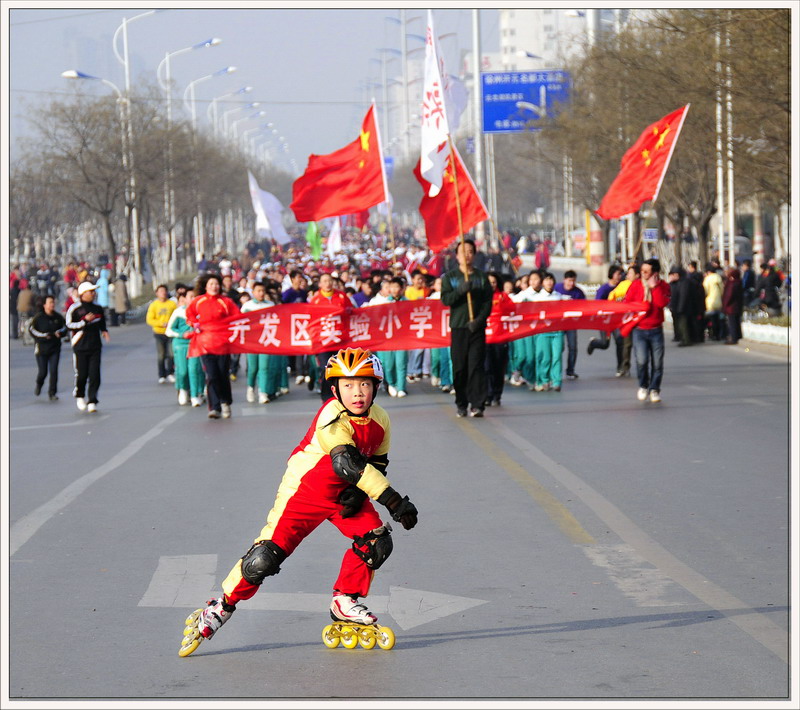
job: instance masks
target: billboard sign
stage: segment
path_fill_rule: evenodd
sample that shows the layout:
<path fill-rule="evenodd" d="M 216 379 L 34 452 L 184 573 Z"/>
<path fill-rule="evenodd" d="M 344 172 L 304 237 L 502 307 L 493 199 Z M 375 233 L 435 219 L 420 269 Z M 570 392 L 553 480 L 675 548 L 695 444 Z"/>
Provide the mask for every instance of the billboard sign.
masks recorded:
<path fill-rule="evenodd" d="M 569 99 L 570 77 L 568 72 L 560 70 L 544 70 L 538 71 L 493 72 L 481 73 L 483 117 L 483 133 L 515 133 L 541 129 L 541 125 L 536 125 L 547 117 L 551 118 L 556 114 L 555 103 L 566 103 Z"/>

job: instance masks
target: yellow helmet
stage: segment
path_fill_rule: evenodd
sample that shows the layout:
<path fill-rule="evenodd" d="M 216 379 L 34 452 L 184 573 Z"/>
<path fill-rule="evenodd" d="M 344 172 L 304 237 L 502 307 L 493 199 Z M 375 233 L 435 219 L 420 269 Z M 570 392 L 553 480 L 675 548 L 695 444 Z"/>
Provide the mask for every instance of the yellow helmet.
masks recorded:
<path fill-rule="evenodd" d="M 344 377 L 370 377 L 382 382 L 384 377 L 383 368 L 380 360 L 375 354 L 361 348 L 346 348 L 340 350 L 328 360 L 325 371 L 325 379 Z"/>

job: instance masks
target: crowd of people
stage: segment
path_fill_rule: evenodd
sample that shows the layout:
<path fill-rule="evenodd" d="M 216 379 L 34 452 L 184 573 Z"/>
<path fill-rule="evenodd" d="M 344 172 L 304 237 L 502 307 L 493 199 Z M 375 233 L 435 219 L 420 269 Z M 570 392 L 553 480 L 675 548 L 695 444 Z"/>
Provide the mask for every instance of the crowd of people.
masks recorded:
<path fill-rule="evenodd" d="M 358 308 L 401 300 L 438 299 L 451 308 L 451 346 L 440 348 L 378 352 L 385 375 L 382 386 L 389 397 L 406 398 L 414 384 L 423 381 L 454 396 L 457 416 L 482 417 L 486 408 L 501 405 L 504 386 L 527 387 L 533 392 L 560 391 L 564 380 L 577 380 L 578 331 L 540 333 L 503 344 L 485 344 L 486 320 L 493 309 L 507 313 L 517 302 L 586 299 L 575 272 L 567 269 L 560 281 L 551 270 L 547 244 L 538 244 L 534 269 L 524 274 L 513 251 L 478 251 L 471 239 L 435 256 L 410 233 L 392 244 L 356 233 L 345 236 L 343 251 L 314 258 L 307 246 L 251 241 L 237 258 L 223 253 L 198 262 L 198 275 L 189 284 L 159 285 L 144 319 L 154 335 L 158 384 L 174 384 L 179 405 L 199 407 L 206 403 L 210 419 L 231 417 L 232 383 L 246 376 L 246 401 L 263 406 L 290 392 L 290 383 L 328 397 L 324 368 L 332 353 L 304 356 L 268 355 L 255 353 L 188 357 L 189 338 L 206 321 L 286 303 L 330 304 Z M 617 301 L 646 299 L 662 312 L 647 318 L 629 335 L 602 332 L 588 341 L 587 354 L 615 345 L 617 378 L 631 375 L 633 355 L 641 364 L 648 357 L 647 373 L 640 377 L 639 398 L 659 401 L 663 354 L 662 334 L 645 332 L 663 324 L 663 308 L 671 309 L 675 339 L 681 347 L 715 339 L 734 345 L 740 340 L 743 309 L 757 308 L 772 316 L 781 313 L 781 295 L 788 279 L 769 261 L 755 274 L 749 261 L 725 270 L 713 259 L 701 271 L 696 263 L 671 268 L 665 279 L 655 259 L 642 264 L 613 265 L 593 297 Z M 116 275 L 109 262 L 98 267 L 72 261 L 61 270 L 45 265 L 11 269 L 11 338 L 19 334 L 14 320 L 21 316 L 35 341 L 38 367 L 35 392 L 39 395 L 50 372 L 49 397 L 57 401 L 57 368 L 62 338 L 70 337 L 76 363 L 75 397 L 80 410 L 97 411 L 102 339 L 108 340 L 108 328 L 126 324 L 131 305 L 124 274 Z"/>

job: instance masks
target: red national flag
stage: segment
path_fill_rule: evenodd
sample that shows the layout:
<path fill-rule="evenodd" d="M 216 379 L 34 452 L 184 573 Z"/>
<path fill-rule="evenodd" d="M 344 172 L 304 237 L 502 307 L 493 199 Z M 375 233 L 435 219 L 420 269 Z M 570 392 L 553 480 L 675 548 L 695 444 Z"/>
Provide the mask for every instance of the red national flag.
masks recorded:
<path fill-rule="evenodd" d="M 489 219 L 489 214 L 472 180 L 457 151 L 453 145 L 453 153 L 448 156 L 443 178 L 443 184 L 440 192 L 434 197 L 429 197 L 430 183 L 421 176 L 419 160 L 413 172 L 423 189 L 423 196 L 418 208 L 424 219 L 428 244 L 432 252 L 440 252 L 454 240 L 482 221 Z M 462 233 L 459 229 L 455 184 L 457 178 L 460 203 Z M 455 157 L 456 175 L 453 175 L 453 157 Z"/>
<path fill-rule="evenodd" d="M 608 220 L 636 212 L 645 201 L 655 201 L 659 191 L 680 131 L 690 104 L 683 107 L 664 117 L 646 128 L 635 143 L 626 152 L 622 159 L 620 171 L 604 196 L 596 213 L 603 219 Z"/>
<path fill-rule="evenodd" d="M 358 213 L 387 200 L 387 192 L 384 179 L 383 163 L 373 103 L 365 116 L 359 137 L 342 149 L 327 155 L 310 155 L 306 172 L 293 183 L 293 200 L 290 206 L 298 222 L 310 222 L 330 217 Z"/>

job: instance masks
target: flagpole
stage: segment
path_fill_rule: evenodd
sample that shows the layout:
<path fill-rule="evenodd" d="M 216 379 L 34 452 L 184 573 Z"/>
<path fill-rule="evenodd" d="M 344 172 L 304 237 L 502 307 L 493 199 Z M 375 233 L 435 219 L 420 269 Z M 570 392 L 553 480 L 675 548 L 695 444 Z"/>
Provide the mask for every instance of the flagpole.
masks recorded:
<path fill-rule="evenodd" d="M 392 211 L 389 196 L 388 183 L 387 179 L 383 154 L 380 130 L 377 115 L 377 108 L 374 96 L 371 101 L 375 119 L 374 123 L 375 127 L 384 190 L 385 201 L 387 205 L 389 237 L 389 245 L 393 251 L 395 247 L 392 216 Z"/>
<path fill-rule="evenodd" d="M 450 153 L 450 160 L 453 168 L 454 184 L 456 199 L 456 204 L 457 216 L 460 239 L 460 245 L 462 249 L 462 255 L 465 257 L 465 243 L 463 231 L 463 226 L 458 185 L 457 171 L 452 138 L 448 133 L 448 141 Z M 471 296 L 471 291 L 466 292 L 469 317 L 471 322 L 474 318 L 473 306 Z M 469 275 L 465 258 L 462 265 L 465 279 L 465 281 L 469 281 Z"/>

